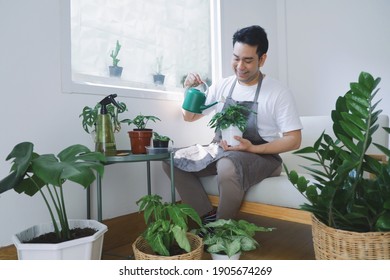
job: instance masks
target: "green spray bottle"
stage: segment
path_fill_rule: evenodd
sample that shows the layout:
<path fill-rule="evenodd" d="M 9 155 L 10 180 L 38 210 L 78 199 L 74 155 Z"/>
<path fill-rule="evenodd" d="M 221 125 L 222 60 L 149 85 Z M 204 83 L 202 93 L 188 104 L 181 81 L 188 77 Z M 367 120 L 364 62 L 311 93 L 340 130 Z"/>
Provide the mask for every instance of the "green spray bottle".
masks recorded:
<path fill-rule="evenodd" d="M 120 105 L 116 102 L 115 98 L 117 97 L 117 94 L 111 94 L 106 97 L 99 102 L 101 106 L 100 111 L 100 115 L 99 113 L 97 117 L 96 134 L 96 143 L 95 150 L 103 153 L 107 156 L 116 156 L 116 145 L 115 141 L 114 134 L 111 117 L 107 110 L 107 105 L 112 104 L 120 109 Z"/>

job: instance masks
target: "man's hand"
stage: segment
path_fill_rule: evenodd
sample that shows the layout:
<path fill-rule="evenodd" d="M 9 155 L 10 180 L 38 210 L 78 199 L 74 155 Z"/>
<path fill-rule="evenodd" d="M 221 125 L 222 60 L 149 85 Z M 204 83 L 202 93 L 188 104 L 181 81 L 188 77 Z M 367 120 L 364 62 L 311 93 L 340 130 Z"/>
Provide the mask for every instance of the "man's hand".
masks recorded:
<path fill-rule="evenodd" d="M 232 146 L 228 146 L 226 141 L 224 140 L 223 139 L 220 143 L 220 145 L 224 150 L 241 151 L 250 151 L 251 146 L 253 146 L 253 144 L 248 140 L 238 136 L 234 136 L 235 139 L 240 142 L 238 145 Z"/>
<path fill-rule="evenodd" d="M 203 83 L 203 82 L 199 74 L 195 73 L 189 73 L 186 78 L 184 83 L 184 87 L 187 88 L 192 87 L 196 87 Z"/>

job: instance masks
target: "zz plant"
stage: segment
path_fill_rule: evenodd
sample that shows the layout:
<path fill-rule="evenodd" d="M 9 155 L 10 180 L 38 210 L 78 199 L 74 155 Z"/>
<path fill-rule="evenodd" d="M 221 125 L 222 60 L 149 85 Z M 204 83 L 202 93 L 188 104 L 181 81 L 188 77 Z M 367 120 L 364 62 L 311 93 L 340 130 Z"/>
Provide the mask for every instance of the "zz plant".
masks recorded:
<path fill-rule="evenodd" d="M 163 256 L 171 256 L 171 251 L 175 243 L 181 248 L 187 252 L 191 252 L 191 247 L 186 234 L 188 231 L 188 219 L 191 219 L 201 226 L 201 219 L 195 210 L 187 204 L 181 204 L 162 202 L 162 198 L 157 195 L 148 195 L 141 198 L 137 203 L 139 206 L 140 211 L 144 211 L 144 217 L 147 228 L 143 234 L 143 236 L 154 252 Z"/>
<path fill-rule="evenodd" d="M 285 165 L 289 179 L 293 184 L 310 202 L 301 206 L 302 209 L 313 213 L 320 221 L 333 228 L 359 232 L 382 231 L 390 231 L 390 167 L 388 163 L 384 163 L 370 156 L 367 151 L 372 143 L 372 137 L 374 132 L 380 128 L 376 122 L 381 111 L 377 106 L 380 101 L 374 102 L 380 78 L 374 79 L 370 73 L 362 72 L 359 76 L 358 82 L 351 83 L 348 92 L 337 99 L 336 106 L 331 115 L 333 122 L 333 129 L 336 139 L 323 132 L 313 146 L 302 148 L 295 153 L 311 162 L 312 166 L 303 166 L 309 171 L 311 179 L 301 176 L 295 171 L 289 171 Z M 373 143 L 377 147 L 389 158 L 390 154 L 389 148 Z M 367 176 L 367 172 L 372 174 L 373 178 Z M 390 128 L 383 128 L 389 133 Z"/>
<path fill-rule="evenodd" d="M 100 152 L 92 152 L 86 147 L 82 145 L 73 145 L 68 147 L 63 150 L 56 156 L 53 154 L 44 154 L 40 155 L 34 152 L 34 145 L 29 142 L 23 142 L 16 145 L 6 159 L 7 160 L 13 159 L 13 164 L 9 175 L 0 181 L 0 193 L 13 189 L 20 194 L 24 193 L 29 196 L 33 196 L 38 193 L 43 197 L 43 200 L 47 207 L 51 218 L 58 241 L 61 242 L 72 239 L 68 222 L 64 197 L 64 185 L 66 181 L 71 181 L 84 187 L 88 188 L 95 179 L 94 170 L 102 176 L 104 172 L 103 162 L 105 161 L 105 157 Z"/>

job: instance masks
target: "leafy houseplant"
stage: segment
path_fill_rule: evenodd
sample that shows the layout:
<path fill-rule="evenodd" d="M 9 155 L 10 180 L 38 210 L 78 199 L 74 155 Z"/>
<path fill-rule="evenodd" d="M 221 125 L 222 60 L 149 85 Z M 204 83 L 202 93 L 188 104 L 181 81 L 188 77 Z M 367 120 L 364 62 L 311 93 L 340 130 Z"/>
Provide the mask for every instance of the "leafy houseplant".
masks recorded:
<path fill-rule="evenodd" d="M 133 119 L 125 119 L 120 122 L 125 123 L 129 125 L 134 124 L 137 128 L 128 132 L 130 139 L 131 145 L 131 149 L 133 154 L 146 154 L 146 147 L 150 145 L 151 139 L 153 135 L 153 130 L 145 127 L 149 121 L 157 122 L 155 121 L 160 120 L 157 116 L 139 114 Z"/>
<path fill-rule="evenodd" d="M 142 236 L 142 237 L 150 247 L 154 253 L 163 256 L 171 256 L 177 254 L 181 254 L 183 250 L 187 253 L 194 249 L 191 245 L 189 240 L 188 225 L 188 219 L 195 221 L 200 227 L 201 223 L 201 219 L 195 210 L 188 205 L 184 204 L 168 203 L 163 203 L 161 197 L 157 195 L 148 195 L 141 198 L 137 203 L 139 206 L 140 211 L 144 211 L 144 217 L 147 227 Z M 203 244 L 200 238 L 194 235 L 191 237 L 197 239 L 199 247 L 196 249 L 203 251 Z M 138 239 L 133 245 L 133 250 L 137 251 L 136 246 Z M 183 249 L 179 252 L 178 248 Z"/>
<path fill-rule="evenodd" d="M 248 251 L 256 249 L 260 244 L 253 238 L 256 232 L 268 232 L 273 230 L 273 228 L 260 227 L 243 219 L 238 221 L 230 219 L 229 220 L 221 219 L 214 222 L 207 223 L 201 230 L 204 234 L 204 243 L 207 247 L 207 251 L 212 254 L 218 254 L 227 255 L 229 258 L 243 251 Z"/>
<path fill-rule="evenodd" d="M 117 39 L 115 50 L 112 50 L 110 54 L 110 56 L 112 59 L 112 66 L 109 66 L 109 70 L 111 78 L 112 77 L 120 77 L 122 73 L 123 67 L 118 66 L 120 59 L 117 58 L 120 50 L 121 48 L 121 46 L 118 40 Z"/>
<path fill-rule="evenodd" d="M 153 132 L 153 147 L 162 148 L 167 148 L 169 144 L 169 143 L 171 140 L 173 144 L 173 142 L 170 137 L 159 134 L 157 132 Z"/>
<path fill-rule="evenodd" d="M 102 104 L 98 103 L 93 107 L 85 106 L 82 111 L 82 113 L 78 116 L 83 119 L 82 120 L 82 126 L 85 132 L 90 133 L 94 131 L 95 131 L 95 126 L 96 124 L 99 111 L 100 111 L 101 105 Z M 127 111 L 127 107 L 125 103 L 121 102 L 117 102 L 121 108 L 119 109 L 115 106 L 111 104 L 107 105 L 107 111 L 111 118 L 112 124 L 113 132 L 119 132 L 121 128 L 120 122 L 118 118 L 119 114 L 123 113 Z"/>
<path fill-rule="evenodd" d="M 328 227 L 345 231 L 359 233 L 383 231 L 390 231 L 390 167 L 388 163 L 384 163 L 370 156 L 367 151 L 372 142 L 372 135 L 379 128 L 376 122 L 382 110 L 376 109 L 379 101 L 374 103 L 374 99 L 379 89 L 376 89 L 381 78 L 374 79 L 371 74 L 362 71 L 357 82 L 350 83 L 350 90 L 344 95 L 337 99 L 336 106 L 331 115 L 333 122 L 333 129 L 336 139 L 323 132 L 313 146 L 302 148 L 295 153 L 313 163 L 314 165 L 303 167 L 308 170 L 312 180 L 308 179 L 294 171 L 289 171 L 285 165 L 289 179 L 293 184 L 310 202 L 301 206 L 302 209 L 313 213 L 315 218 Z M 387 156 L 390 156 L 390 152 L 387 147 L 372 143 Z M 366 176 L 366 172 L 372 173 L 373 177 Z M 389 134 L 390 128 L 384 128 Z"/>
<path fill-rule="evenodd" d="M 209 121 L 208 126 L 215 129 L 215 131 L 221 131 L 223 139 L 227 141 L 229 145 L 238 145 L 237 141 L 232 137 L 235 135 L 242 136 L 242 134 L 245 130 L 247 125 L 247 120 L 248 114 L 252 111 L 244 106 L 238 104 L 236 105 L 232 105 L 228 107 L 220 112 L 216 113 Z M 228 129 L 234 129 L 229 137 L 223 133 L 228 131 Z"/>
<path fill-rule="evenodd" d="M 67 180 L 74 182 L 81 185 L 86 189 L 95 179 L 94 171 L 98 172 L 102 177 L 104 170 L 102 163 L 105 159 L 101 153 L 95 152 L 91 152 L 87 147 L 80 145 L 73 145 L 63 150 L 56 156 L 52 154 L 47 154 L 39 155 L 33 151 L 33 144 L 29 142 L 23 142 L 16 145 L 6 159 L 7 160 L 14 158 L 10 174 L 0 181 L 0 193 L 13 189 L 19 193 L 25 193 L 26 195 L 33 196 L 37 193 L 41 194 L 50 214 L 50 215 L 58 241 L 62 242 L 72 239 L 71 232 L 69 227 L 63 190 L 64 184 Z M 45 188 L 47 193 L 43 192 Z"/>

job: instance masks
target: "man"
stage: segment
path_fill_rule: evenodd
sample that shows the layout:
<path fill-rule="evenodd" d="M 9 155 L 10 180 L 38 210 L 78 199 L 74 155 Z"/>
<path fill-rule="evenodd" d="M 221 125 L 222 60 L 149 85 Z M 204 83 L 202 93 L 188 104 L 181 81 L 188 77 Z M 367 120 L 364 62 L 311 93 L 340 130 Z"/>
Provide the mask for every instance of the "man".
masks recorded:
<path fill-rule="evenodd" d="M 218 105 L 205 111 L 200 115 L 183 110 L 183 120 L 190 122 L 195 121 L 212 112 L 220 111 L 233 104 L 239 104 L 245 106 L 251 110 L 248 119 L 248 125 L 242 137 L 235 137 L 241 144 L 230 147 L 222 140 L 218 131 L 213 141 L 219 143 L 220 147 L 216 155 L 210 160 L 197 163 L 199 169 L 184 168 L 175 164 L 175 180 L 176 188 L 183 201 L 191 205 L 203 218 L 204 222 L 209 222 L 218 219 L 225 219 L 234 218 L 238 212 L 245 193 L 250 187 L 268 177 L 280 175 L 282 160 L 278 154 L 299 148 L 301 141 L 301 131 L 302 127 L 292 94 L 276 80 L 269 77 L 260 71 L 267 58 L 268 44 L 267 34 L 261 26 L 250 26 L 237 31 L 233 37 L 233 50 L 231 66 L 235 74 L 211 86 L 207 97 L 206 105 L 218 101 Z M 220 200 L 217 211 L 214 211 L 198 177 L 217 174 Z M 198 74 L 192 73 L 187 76 L 184 84 L 186 88 L 199 86 L 203 82 Z M 164 170 L 169 175 L 169 164 L 163 164 Z"/>

